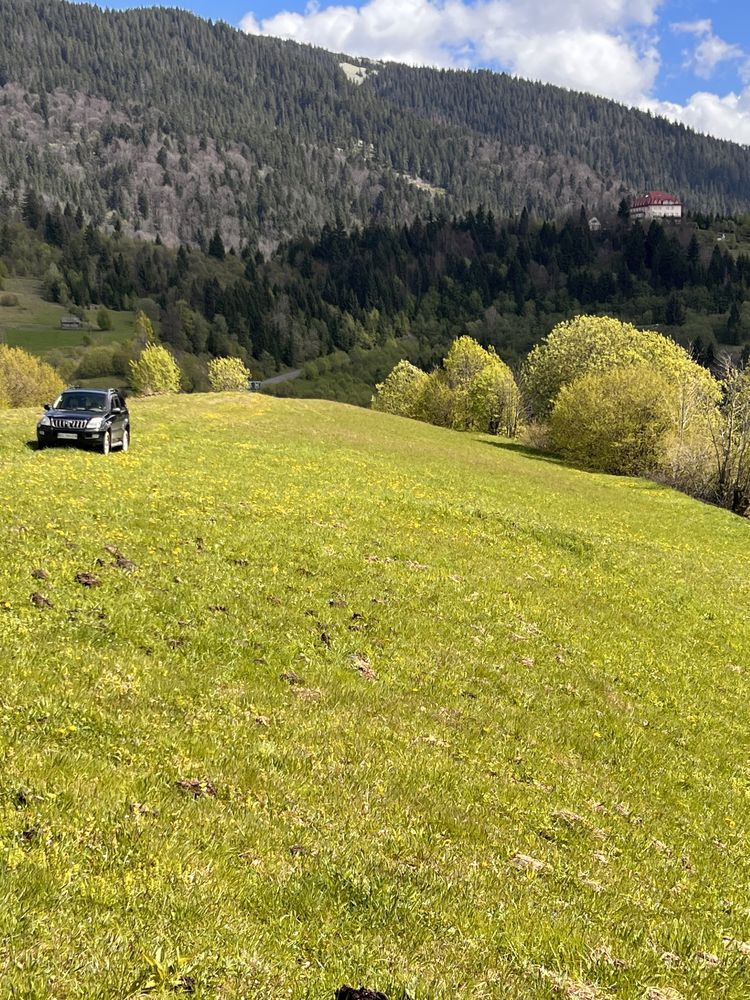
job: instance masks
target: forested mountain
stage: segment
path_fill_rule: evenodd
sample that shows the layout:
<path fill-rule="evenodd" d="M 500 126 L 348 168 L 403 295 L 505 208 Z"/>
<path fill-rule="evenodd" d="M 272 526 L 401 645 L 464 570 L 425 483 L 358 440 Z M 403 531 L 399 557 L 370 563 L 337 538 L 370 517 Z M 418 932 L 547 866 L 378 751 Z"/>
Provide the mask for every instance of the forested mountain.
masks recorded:
<path fill-rule="evenodd" d="M 227 246 L 254 245 L 267 252 L 284 239 L 317 232 L 324 223 L 401 225 L 421 215 L 462 213 L 481 204 L 501 217 L 527 211 L 549 219 L 580 210 L 600 211 L 645 188 L 675 189 L 693 210 L 723 213 L 750 210 L 750 149 L 709 138 L 605 100 L 487 72 L 448 72 L 358 61 L 358 75 L 346 57 L 280 40 L 254 37 L 178 10 L 146 9 L 117 12 L 55 0 L 0 0 L 0 214 L 11 219 L 31 192 L 48 208 L 70 202 L 97 226 L 160 237 L 165 243 L 203 245 L 217 226 Z"/>

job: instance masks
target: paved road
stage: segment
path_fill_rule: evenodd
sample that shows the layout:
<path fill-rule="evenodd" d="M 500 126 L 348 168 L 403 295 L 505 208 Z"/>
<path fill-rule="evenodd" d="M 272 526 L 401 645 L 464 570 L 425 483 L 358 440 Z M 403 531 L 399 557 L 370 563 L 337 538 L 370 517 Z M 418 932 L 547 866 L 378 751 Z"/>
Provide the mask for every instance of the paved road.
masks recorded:
<path fill-rule="evenodd" d="M 276 384 L 295 379 L 302 374 L 302 369 L 294 369 L 264 380 L 261 383 L 261 387 Z"/>

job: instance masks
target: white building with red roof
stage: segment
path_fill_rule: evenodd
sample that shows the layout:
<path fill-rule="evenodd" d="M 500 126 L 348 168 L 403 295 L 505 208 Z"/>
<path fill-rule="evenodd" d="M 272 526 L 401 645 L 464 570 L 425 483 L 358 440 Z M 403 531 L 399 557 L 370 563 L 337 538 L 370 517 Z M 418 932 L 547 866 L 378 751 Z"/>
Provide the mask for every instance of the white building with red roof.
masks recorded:
<path fill-rule="evenodd" d="M 682 203 L 676 195 L 661 191 L 652 191 L 635 199 L 630 209 L 630 219 L 682 218 Z"/>

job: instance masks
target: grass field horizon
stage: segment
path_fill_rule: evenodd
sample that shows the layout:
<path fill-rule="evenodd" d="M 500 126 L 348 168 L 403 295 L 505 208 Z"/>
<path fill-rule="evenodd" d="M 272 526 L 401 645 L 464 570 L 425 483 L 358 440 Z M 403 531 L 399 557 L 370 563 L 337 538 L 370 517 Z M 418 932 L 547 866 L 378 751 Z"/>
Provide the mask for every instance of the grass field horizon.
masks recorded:
<path fill-rule="evenodd" d="M 330 1000 L 339 984 L 367 985 L 394 1000 L 473 998 L 740 998 L 750 982 L 750 865 L 748 861 L 750 629 L 747 522 L 650 482 L 583 473 L 495 438 L 449 431 L 336 403 L 214 394 L 132 401 L 133 447 L 127 455 L 32 449 L 35 410 L 0 414 L 0 646 L 4 677 L 0 712 L 0 998 L 119 998 L 190 993 L 201 997 Z"/>

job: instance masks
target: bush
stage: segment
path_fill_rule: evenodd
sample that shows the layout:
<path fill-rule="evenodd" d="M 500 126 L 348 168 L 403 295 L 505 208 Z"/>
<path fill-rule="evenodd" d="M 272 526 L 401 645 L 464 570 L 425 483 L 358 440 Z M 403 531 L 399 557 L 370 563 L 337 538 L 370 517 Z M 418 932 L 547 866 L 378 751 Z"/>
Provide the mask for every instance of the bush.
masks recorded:
<path fill-rule="evenodd" d="M 86 350 L 78 364 L 76 376 L 82 379 L 97 378 L 115 374 L 115 359 L 116 347 L 99 346 L 91 347 Z"/>
<path fill-rule="evenodd" d="M 664 377 L 647 365 L 632 365 L 602 373 L 589 373 L 563 387 L 559 393 L 551 416 L 550 429 L 553 445 L 564 458 L 590 469 L 604 472 L 635 475 L 651 472 L 663 463 L 668 435 L 674 430 L 673 408 L 670 399 L 670 386 Z"/>
<path fill-rule="evenodd" d="M 110 312 L 105 307 L 98 310 L 96 317 L 99 329 L 103 331 L 111 330 L 112 326 L 112 320 Z"/>
<path fill-rule="evenodd" d="M 213 392 L 229 391 L 239 391 L 247 389 L 251 374 L 240 358 L 232 357 L 219 357 L 211 360 L 208 364 L 208 379 Z"/>
<path fill-rule="evenodd" d="M 39 406 L 54 399 L 64 387 L 61 379 L 52 367 L 22 349 L 0 345 L 0 397 L 11 407 Z"/>
<path fill-rule="evenodd" d="M 607 317 L 579 316 L 572 320 L 558 324 L 543 341 L 532 350 L 523 367 L 522 379 L 524 392 L 535 415 L 543 419 L 549 415 L 562 388 L 584 375 L 604 372 L 630 365 L 645 365 L 660 373 L 675 392 L 683 392 L 690 401 L 691 410 L 688 417 L 709 412 L 719 398 L 718 384 L 706 370 L 696 363 L 684 349 L 669 339 L 653 331 L 642 331 L 629 324 Z"/>
<path fill-rule="evenodd" d="M 515 433 L 519 408 L 519 394 L 512 372 L 498 357 L 493 350 L 486 350 L 470 336 L 462 336 L 453 342 L 441 367 L 428 375 L 405 360 L 398 362 L 383 383 L 377 385 L 372 402 L 373 408 L 460 430 L 475 430 L 486 433 L 501 433 L 511 436 Z"/>
<path fill-rule="evenodd" d="M 129 363 L 130 371 L 130 386 L 136 394 L 146 396 L 179 392 L 181 383 L 180 369 L 172 356 L 167 349 L 162 346 L 154 344 L 149 344 L 143 350 L 138 359 Z"/>
<path fill-rule="evenodd" d="M 697 428 L 686 435 L 671 435 L 666 444 L 660 469 L 654 475 L 655 479 L 698 499 L 716 503 L 716 450 L 712 441 L 709 427 Z"/>
<path fill-rule="evenodd" d="M 474 376 L 466 392 L 466 411 L 470 428 L 489 434 L 502 434 L 507 437 L 515 436 L 518 421 L 520 397 L 517 385 L 509 368 L 499 361 L 488 365 Z"/>
<path fill-rule="evenodd" d="M 376 385 L 376 391 L 372 399 L 372 408 L 380 411 L 413 418 L 423 419 L 422 414 L 423 401 L 422 397 L 428 381 L 427 374 L 406 360 L 400 360 L 382 383 Z"/>
<path fill-rule="evenodd" d="M 540 423 L 532 421 L 520 427 L 518 435 L 520 443 L 525 447 L 536 450 L 547 451 L 552 450 L 552 445 L 549 426 L 547 423 Z"/>
<path fill-rule="evenodd" d="M 136 360 L 139 353 L 139 349 L 133 341 L 114 347 L 112 363 L 112 372 L 124 378 L 129 378 L 131 360 Z"/>
<path fill-rule="evenodd" d="M 180 358 L 181 383 L 182 391 L 187 393 L 206 392 L 210 390 L 206 362 L 193 354 L 185 354 Z"/>
<path fill-rule="evenodd" d="M 427 378 L 421 398 L 421 402 L 417 418 L 436 426 L 451 427 L 453 419 L 455 398 L 454 393 L 449 386 L 442 369 L 435 369 Z"/>
<path fill-rule="evenodd" d="M 16 307 L 19 303 L 19 299 L 17 295 L 13 293 L 7 293 L 7 292 L 0 295 L 0 306 L 5 307 Z"/>
<path fill-rule="evenodd" d="M 740 371 L 730 367 L 725 374 L 722 386 L 723 392 L 721 404 L 712 415 L 709 427 L 715 458 L 714 466 L 715 474 L 714 498 L 717 503 L 739 514 L 750 514 L 750 370 Z"/>

